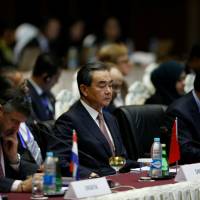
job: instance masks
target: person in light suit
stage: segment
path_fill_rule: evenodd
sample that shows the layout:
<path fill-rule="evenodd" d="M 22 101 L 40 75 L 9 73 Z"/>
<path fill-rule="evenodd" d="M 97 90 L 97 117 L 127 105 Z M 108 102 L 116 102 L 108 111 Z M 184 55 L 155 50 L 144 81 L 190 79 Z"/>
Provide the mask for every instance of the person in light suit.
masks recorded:
<path fill-rule="evenodd" d="M 194 83 L 194 90 L 193 90 L 179 99 L 177 100 L 169 106 L 166 112 L 166 118 L 165 120 L 166 126 L 170 134 L 172 129 L 173 123 L 176 117 L 177 117 L 178 123 L 178 139 L 179 141 L 181 154 L 181 158 L 180 163 L 182 164 L 186 164 L 200 162 L 200 107 L 200 75 L 199 71 L 196 75 Z"/>
<path fill-rule="evenodd" d="M 80 165 L 79 168 L 80 177 L 83 178 L 96 177 L 109 175 L 115 173 L 114 169 L 109 164 L 109 158 L 114 155 L 122 156 L 126 158 L 126 164 L 122 170 L 123 171 L 128 171 L 132 167 L 138 167 L 138 163 L 130 160 L 127 157 L 126 151 L 123 145 L 120 135 L 118 123 L 112 115 L 102 109 L 108 105 L 112 99 L 112 81 L 107 65 L 101 62 L 88 63 L 80 69 L 77 76 L 78 85 L 81 97 L 69 110 L 58 118 L 53 129 L 55 136 L 59 138 L 59 141 L 49 139 L 49 149 L 54 151 L 62 160 L 70 162 L 70 155 L 72 144 L 72 132 L 74 129 L 77 133 Z M 99 114 L 103 114 L 104 122 L 103 120 L 104 132 L 102 130 L 102 124 L 98 118 Z"/>

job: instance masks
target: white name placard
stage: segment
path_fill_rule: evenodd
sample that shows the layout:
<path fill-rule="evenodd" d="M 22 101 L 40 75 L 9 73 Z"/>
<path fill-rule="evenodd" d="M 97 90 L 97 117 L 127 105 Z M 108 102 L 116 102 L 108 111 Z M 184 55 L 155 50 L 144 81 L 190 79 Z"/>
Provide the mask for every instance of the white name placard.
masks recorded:
<path fill-rule="evenodd" d="M 87 179 L 88 180 L 75 181 L 70 183 L 68 191 L 65 194 L 64 199 L 76 199 L 90 197 L 94 196 L 110 194 L 111 192 L 109 186 L 105 177 L 101 177 L 103 178 Z"/>
<path fill-rule="evenodd" d="M 200 163 L 195 163 L 197 164 L 182 165 L 177 173 L 176 178 L 175 176 L 175 181 L 179 182 L 184 181 L 192 181 L 198 179 L 200 179 Z"/>

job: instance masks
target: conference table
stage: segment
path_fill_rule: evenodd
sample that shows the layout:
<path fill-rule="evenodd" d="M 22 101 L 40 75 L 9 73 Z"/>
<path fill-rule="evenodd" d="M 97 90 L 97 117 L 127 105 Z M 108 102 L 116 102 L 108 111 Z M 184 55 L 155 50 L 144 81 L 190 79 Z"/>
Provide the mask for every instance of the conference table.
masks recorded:
<path fill-rule="evenodd" d="M 106 177 L 107 180 L 111 180 L 115 187 L 111 189 L 112 193 L 106 195 L 84 198 L 87 200 L 200 200 L 200 181 L 199 179 L 191 181 L 175 182 L 174 178 L 166 180 L 141 180 L 141 177 L 147 177 L 147 172 L 130 172 L 128 173 L 118 174 Z M 4 193 L 1 195 L 7 195 L 7 199 L 12 200 L 26 200 L 31 199 L 31 193 Z M 65 197 L 61 196 L 59 197 L 49 197 L 50 200 L 60 200 Z"/>
<path fill-rule="evenodd" d="M 141 181 L 139 177 L 148 175 L 145 172 L 141 173 L 129 172 L 129 173 L 118 174 L 106 177 L 108 180 L 112 180 L 116 185 L 119 185 L 112 191 L 115 192 L 115 193 L 119 191 L 120 192 L 129 190 L 133 190 L 133 188 L 139 189 L 140 188 L 156 186 L 161 185 L 171 184 L 175 183 L 174 179 L 165 180 L 147 181 Z M 31 193 L 7 193 L 3 195 L 7 195 L 9 200 L 27 200 L 31 198 Z M 59 200 L 63 199 L 63 196 L 59 197 L 49 197 L 50 200 Z"/>

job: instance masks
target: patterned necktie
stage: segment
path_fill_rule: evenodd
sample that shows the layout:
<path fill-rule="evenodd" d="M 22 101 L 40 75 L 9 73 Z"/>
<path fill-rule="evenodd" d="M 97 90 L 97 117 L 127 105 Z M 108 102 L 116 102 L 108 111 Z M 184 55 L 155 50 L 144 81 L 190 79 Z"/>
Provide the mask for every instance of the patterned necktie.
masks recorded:
<path fill-rule="evenodd" d="M 104 120 L 103 116 L 104 115 L 100 112 L 97 117 L 97 119 L 99 122 L 99 127 L 101 131 L 105 137 L 107 141 L 108 142 L 111 149 L 112 155 L 116 154 L 113 152 L 115 152 L 114 147 L 114 145 L 111 140 L 107 131 Z"/>
<path fill-rule="evenodd" d="M 50 101 L 46 93 L 44 91 L 41 96 L 41 100 L 44 108 L 45 108 L 46 116 L 47 114 L 48 118 L 51 118 L 53 114 L 52 115 L 52 110 L 50 108 L 50 104 L 49 106 L 50 102 Z"/>

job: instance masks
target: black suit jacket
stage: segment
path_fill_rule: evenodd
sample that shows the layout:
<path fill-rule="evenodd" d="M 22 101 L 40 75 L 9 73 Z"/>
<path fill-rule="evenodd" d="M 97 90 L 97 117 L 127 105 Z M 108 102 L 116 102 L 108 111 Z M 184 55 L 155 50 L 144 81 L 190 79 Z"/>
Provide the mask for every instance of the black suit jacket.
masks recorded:
<path fill-rule="evenodd" d="M 14 181 L 17 180 L 24 180 L 26 179 L 28 175 L 31 175 L 37 172 L 38 166 L 35 164 L 27 162 L 22 159 L 21 160 L 20 162 L 19 171 L 16 171 L 10 166 L 8 161 L 6 159 L 4 154 L 5 170 L 5 177 L 0 177 L 0 192 L 9 192 Z"/>
<path fill-rule="evenodd" d="M 54 119 L 55 109 L 55 99 L 52 93 L 48 92 L 48 93 L 46 92 L 47 95 L 49 100 L 52 105 L 54 111 L 48 114 L 47 115 L 46 109 L 43 104 L 41 98 L 40 94 L 39 96 L 32 84 L 28 81 L 27 80 L 27 85 L 29 89 L 29 93 L 31 98 L 33 112 L 32 115 L 33 119 L 38 119 L 36 120 L 43 121 L 52 120 Z"/>
<path fill-rule="evenodd" d="M 176 116 L 178 119 L 178 137 L 180 145 L 181 155 L 181 160 L 180 162 L 184 164 L 189 163 L 200 162 L 200 113 L 197 106 L 196 102 L 193 96 L 192 91 L 181 98 L 177 100 L 172 104 L 169 106 L 166 112 L 166 117 L 165 122 L 167 127 L 168 127 L 170 134 L 171 132 L 172 126 Z"/>
<path fill-rule="evenodd" d="M 109 145 L 107 141 L 101 132 L 98 126 L 84 107 L 79 100 L 78 102 L 73 105 L 70 110 L 59 117 L 55 124 L 54 133 L 61 141 L 49 140 L 49 149 L 52 150 L 58 154 L 61 160 L 70 161 L 71 148 L 72 144 L 72 130 L 75 129 L 77 133 L 78 141 L 78 145 L 80 164 L 80 177 L 88 177 L 91 172 L 95 172 L 101 176 L 109 175 L 114 173 L 114 171 L 109 165 L 109 157 L 111 157 L 111 151 Z M 116 155 L 120 155 L 127 158 L 126 152 L 121 139 L 117 122 L 113 116 L 108 113 L 104 112 L 103 114 L 107 125 L 109 129 L 113 139 L 115 146 L 116 151 Z M 134 167 L 138 166 L 138 164 L 133 162 L 134 161 L 127 160 L 127 168 Z"/>

